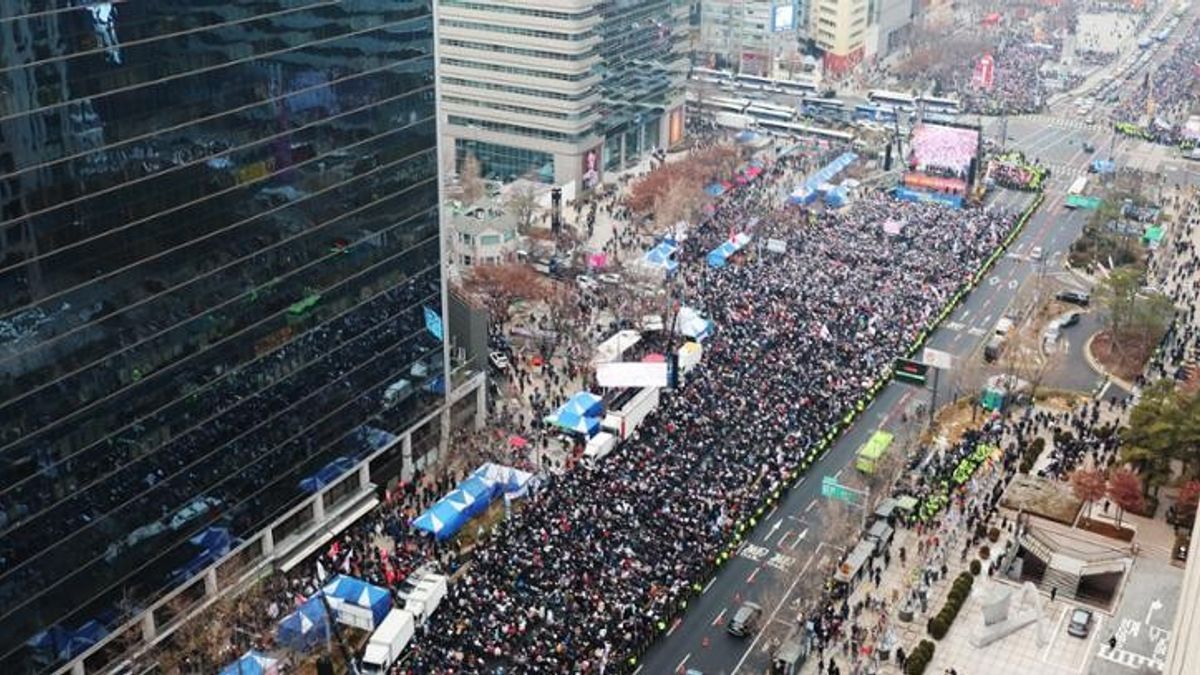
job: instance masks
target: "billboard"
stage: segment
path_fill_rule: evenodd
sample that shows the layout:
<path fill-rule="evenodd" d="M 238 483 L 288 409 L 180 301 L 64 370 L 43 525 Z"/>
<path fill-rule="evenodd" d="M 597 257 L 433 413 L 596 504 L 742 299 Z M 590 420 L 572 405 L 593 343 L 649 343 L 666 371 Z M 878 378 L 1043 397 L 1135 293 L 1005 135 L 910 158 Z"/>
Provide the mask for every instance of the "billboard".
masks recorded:
<path fill-rule="evenodd" d="M 771 16 L 771 28 L 773 32 L 791 31 L 796 29 L 797 13 L 797 6 L 796 0 L 778 0 L 772 5 Z"/>
<path fill-rule="evenodd" d="M 617 362 L 601 363 L 596 365 L 596 375 L 599 386 L 606 388 L 660 388 L 668 386 L 668 363 L 664 362 Z"/>
<path fill-rule="evenodd" d="M 601 166 L 600 161 L 603 146 L 597 146 L 583 155 L 582 170 L 583 168 L 582 183 L 585 190 L 592 189 L 599 183 Z"/>

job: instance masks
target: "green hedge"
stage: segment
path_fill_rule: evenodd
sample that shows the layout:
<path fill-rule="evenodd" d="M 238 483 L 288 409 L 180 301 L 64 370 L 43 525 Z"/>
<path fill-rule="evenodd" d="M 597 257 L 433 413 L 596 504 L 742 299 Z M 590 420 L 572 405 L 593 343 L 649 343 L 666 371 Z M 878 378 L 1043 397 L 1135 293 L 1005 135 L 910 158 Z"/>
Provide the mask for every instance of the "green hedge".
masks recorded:
<path fill-rule="evenodd" d="M 927 623 L 927 631 L 934 639 L 939 640 L 945 636 L 965 601 L 969 596 L 974 580 L 972 572 L 963 572 L 955 579 L 947 596 L 946 603 L 938 614 L 931 618 Z"/>
<path fill-rule="evenodd" d="M 933 658 L 936 644 L 928 640 L 921 640 L 919 644 L 907 658 L 904 669 L 905 675 L 922 675 Z"/>

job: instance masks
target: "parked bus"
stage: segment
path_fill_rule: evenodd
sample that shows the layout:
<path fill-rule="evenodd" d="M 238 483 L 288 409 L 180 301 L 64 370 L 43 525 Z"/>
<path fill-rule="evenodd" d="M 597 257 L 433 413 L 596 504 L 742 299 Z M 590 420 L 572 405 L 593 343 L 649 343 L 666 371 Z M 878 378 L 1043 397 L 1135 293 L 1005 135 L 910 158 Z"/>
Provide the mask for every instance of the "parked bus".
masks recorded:
<path fill-rule="evenodd" d="M 872 90 L 868 92 L 868 100 L 874 103 L 881 103 L 910 108 L 915 106 L 916 100 L 913 96 L 897 92 L 882 90 Z"/>
<path fill-rule="evenodd" d="M 810 80 L 776 80 L 775 84 L 785 93 L 804 96 L 817 93 L 818 87 L 816 83 Z"/>
<path fill-rule="evenodd" d="M 923 96 L 918 99 L 926 111 L 947 114 L 958 114 L 960 111 L 960 103 L 956 99 L 928 96 Z"/>
<path fill-rule="evenodd" d="M 766 130 L 789 134 L 797 136 L 810 137 L 846 144 L 853 142 L 854 138 L 853 134 L 845 132 L 792 122 L 764 119 L 759 121 L 759 125 Z"/>
<path fill-rule="evenodd" d="M 746 74 L 739 74 L 734 78 L 739 87 L 758 90 L 764 90 L 782 93 L 783 90 L 777 86 L 776 81 L 770 78 Z"/>
<path fill-rule="evenodd" d="M 732 74 L 726 71 L 712 69 L 700 67 L 693 67 L 690 74 L 691 79 L 715 84 L 719 84 L 723 82 L 732 81 Z"/>
<path fill-rule="evenodd" d="M 861 104 L 854 107 L 854 120 L 892 123 L 897 120 L 897 114 L 894 108 L 887 106 L 879 106 L 868 104 Z"/>
<path fill-rule="evenodd" d="M 886 453 L 894 439 L 894 435 L 888 431 L 879 430 L 874 433 L 858 451 L 856 461 L 856 468 L 860 471 L 870 474 L 874 473 L 878 462 Z"/>
<path fill-rule="evenodd" d="M 707 97 L 700 101 L 701 107 L 712 110 L 722 110 L 741 114 L 746 112 L 747 109 L 753 102 L 747 99 L 716 97 Z"/>
<path fill-rule="evenodd" d="M 785 121 L 792 121 L 795 116 L 795 110 L 791 107 L 772 104 L 764 102 L 755 102 L 746 109 L 745 113 L 753 116 Z"/>

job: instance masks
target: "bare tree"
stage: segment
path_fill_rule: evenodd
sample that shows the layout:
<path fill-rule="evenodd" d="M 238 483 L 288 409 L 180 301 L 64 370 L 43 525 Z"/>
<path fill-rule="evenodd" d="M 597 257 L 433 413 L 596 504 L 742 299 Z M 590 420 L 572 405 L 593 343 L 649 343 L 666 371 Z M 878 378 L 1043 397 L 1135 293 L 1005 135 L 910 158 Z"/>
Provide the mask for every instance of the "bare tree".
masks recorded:
<path fill-rule="evenodd" d="M 521 234 L 528 234 L 532 228 L 534 220 L 541 210 L 534 184 L 526 180 L 512 186 L 505 202 L 505 209 L 517 220 L 518 230 Z"/>

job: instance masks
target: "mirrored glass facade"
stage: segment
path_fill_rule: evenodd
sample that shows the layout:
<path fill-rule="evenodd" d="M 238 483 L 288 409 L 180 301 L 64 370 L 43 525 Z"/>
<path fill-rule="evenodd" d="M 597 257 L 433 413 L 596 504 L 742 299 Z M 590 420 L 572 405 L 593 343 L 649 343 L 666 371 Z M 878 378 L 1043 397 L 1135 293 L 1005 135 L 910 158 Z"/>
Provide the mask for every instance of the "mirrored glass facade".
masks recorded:
<path fill-rule="evenodd" d="M 52 627 L 72 632 L 92 620 L 109 627 L 192 575 L 204 550 L 187 540 L 215 525 L 244 538 L 305 497 L 301 481 L 338 458 L 356 459 L 371 451 L 382 434 L 401 431 L 442 403 L 442 344 L 427 327 L 426 314 L 441 312 L 431 11 L 427 0 L 192 0 L 188 2 L 84 2 L 80 0 L 6 0 L 0 4 L 0 672 L 38 672 L 55 665 L 25 643 Z"/>

